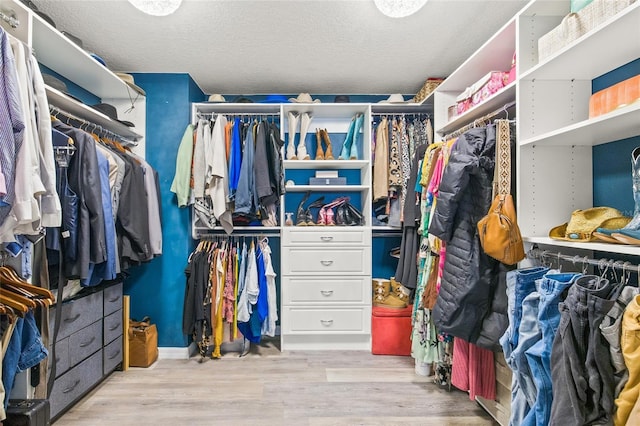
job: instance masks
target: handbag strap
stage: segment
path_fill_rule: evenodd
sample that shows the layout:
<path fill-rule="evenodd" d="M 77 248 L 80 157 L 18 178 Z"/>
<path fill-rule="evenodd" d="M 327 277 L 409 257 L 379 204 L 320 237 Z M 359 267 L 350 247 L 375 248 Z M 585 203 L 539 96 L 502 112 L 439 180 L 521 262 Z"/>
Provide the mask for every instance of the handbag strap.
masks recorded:
<path fill-rule="evenodd" d="M 494 183 L 497 187 L 497 195 L 506 195 L 510 194 L 511 186 L 511 162 L 510 129 L 510 124 L 508 120 L 496 120 L 496 153 Z"/>

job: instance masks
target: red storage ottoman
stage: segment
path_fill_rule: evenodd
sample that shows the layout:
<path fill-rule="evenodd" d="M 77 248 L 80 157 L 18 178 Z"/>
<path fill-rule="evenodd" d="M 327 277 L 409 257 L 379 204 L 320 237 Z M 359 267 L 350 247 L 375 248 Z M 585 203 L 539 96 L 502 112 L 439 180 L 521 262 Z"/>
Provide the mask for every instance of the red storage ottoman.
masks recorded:
<path fill-rule="evenodd" d="M 382 307 L 372 307 L 372 353 L 378 355 L 392 355 L 409 356 L 411 352 L 411 334 L 412 330 L 411 319 L 412 311 L 413 307 L 410 305 L 403 309 L 394 309 Z"/>

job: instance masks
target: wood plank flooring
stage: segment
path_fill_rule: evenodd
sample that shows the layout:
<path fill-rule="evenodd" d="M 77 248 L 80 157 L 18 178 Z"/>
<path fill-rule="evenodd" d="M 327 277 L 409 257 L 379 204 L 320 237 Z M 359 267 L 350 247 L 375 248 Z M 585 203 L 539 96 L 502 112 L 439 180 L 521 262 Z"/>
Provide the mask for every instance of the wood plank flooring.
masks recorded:
<path fill-rule="evenodd" d="M 56 422 L 54 426 L 145 425 L 269 425 L 322 426 L 337 425 L 411 425 L 495 425 L 490 417 L 465 393 L 455 390 L 448 392 L 439 388 L 428 378 L 415 375 L 412 357 L 375 356 L 369 353 L 352 351 L 288 352 L 281 353 L 270 347 L 258 347 L 242 359 L 233 353 L 226 354 L 222 359 L 199 362 L 199 357 L 186 360 L 160 360 L 148 369 L 132 368 L 125 372 L 115 372 Z"/>

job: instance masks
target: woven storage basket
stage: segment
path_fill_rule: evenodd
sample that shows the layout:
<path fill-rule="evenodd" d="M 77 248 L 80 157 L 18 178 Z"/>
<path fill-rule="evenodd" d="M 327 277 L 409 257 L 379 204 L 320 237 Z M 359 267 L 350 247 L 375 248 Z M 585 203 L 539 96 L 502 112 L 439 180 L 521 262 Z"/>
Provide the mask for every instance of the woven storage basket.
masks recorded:
<path fill-rule="evenodd" d="M 414 97 L 413 100 L 416 103 L 420 103 L 426 99 L 444 80 L 440 78 L 428 78 L 425 82 L 422 87 Z"/>
<path fill-rule="evenodd" d="M 538 43 L 538 57 L 539 61 L 542 61 L 583 35 L 586 31 L 578 14 L 576 13 L 570 13 L 563 18 L 560 24 L 549 32 L 539 38 Z"/>
<path fill-rule="evenodd" d="M 586 33 L 594 29 L 607 20 L 632 4 L 636 0 L 593 0 L 592 2 L 577 12 L 582 26 Z"/>

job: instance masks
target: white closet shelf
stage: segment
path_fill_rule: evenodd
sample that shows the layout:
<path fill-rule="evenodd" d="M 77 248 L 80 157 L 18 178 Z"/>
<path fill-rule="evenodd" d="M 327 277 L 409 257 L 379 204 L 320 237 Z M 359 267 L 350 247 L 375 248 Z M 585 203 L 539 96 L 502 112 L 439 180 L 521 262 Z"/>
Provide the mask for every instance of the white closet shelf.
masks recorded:
<path fill-rule="evenodd" d="M 460 93 L 491 71 L 509 71 L 515 50 L 516 30 L 516 19 L 513 18 L 499 30 L 472 55 L 436 88 L 436 92 L 456 92 Z"/>
<path fill-rule="evenodd" d="M 284 165 L 285 169 L 339 169 L 364 169 L 369 167 L 369 161 L 365 160 L 284 160 Z"/>
<path fill-rule="evenodd" d="M 523 242 L 563 247 L 573 249 L 587 250 L 612 253 L 634 255 L 640 255 L 640 246 L 625 245 L 594 242 L 572 242 L 552 239 L 548 237 L 523 237 Z"/>
<path fill-rule="evenodd" d="M 313 191 L 336 192 L 360 192 L 365 191 L 370 189 L 368 185 L 298 185 L 288 185 L 285 187 L 287 192 L 300 192 Z"/>
<path fill-rule="evenodd" d="M 271 231 L 272 232 L 281 230 L 281 227 L 277 226 L 234 226 L 233 229 L 234 232 L 239 231 L 256 231 L 256 233 L 267 231 Z M 217 226 L 213 228 L 204 228 L 196 227 L 196 231 L 206 234 L 208 232 L 220 233 L 224 233 L 224 228 L 220 226 Z"/>
<path fill-rule="evenodd" d="M 551 146 L 566 145 L 597 145 L 632 137 L 640 134 L 640 100 L 633 104 L 613 111 L 607 114 L 599 116 L 595 118 L 586 120 L 537 136 L 525 139 L 520 142 L 521 146 L 536 144 L 542 144 Z"/>
<path fill-rule="evenodd" d="M 242 113 L 261 114 L 280 114 L 280 104 L 240 103 L 212 103 L 204 102 L 202 103 L 193 103 L 192 106 L 193 111 L 204 113 L 216 113 L 241 115 Z"/>
<path fill-rule="evenodd" d="M 452 132 L 497 109 L 515 100 L 516 94 L 516 82 L 513 82 L 508 85 L 483 102 L 473 107 L 461 114 L 455 117 L 441 128 L 437 130 L 438 134 L 443 135 Z"/>
<path fill-rule="evenodd" d="M 91 93 L 101 98 L 121 99 L 134 98 L 139 95 L 110 70 L 96 61 L 91 56 L 39 16 L 33 13 L 33 46 L 35 56 L 39 62 L 77 84 Z"/>
<path fill-rule="evenodd" d="M 405 114 L 418 113 L 430 113 L 433 109 L 433 92 L 421 103 L 405 103 L 401 104 L 381 103 L 377 103 L 371 104 L 371 109 L 373 113 Z M 429 105 L 429 99 L 431 103 Z"/>
<path fill-rule="evenodd" d="M 317 103 L 313 104 L 303 103 L 284 103 L 286 104 L 281 104 L 283 108 L 284 118 L 286 117 L 289 111 L 294 111 L 300 113 L 311 113 L 313 118 L 330 118 L 343 117 L 348 119 L 357 113 L 365 113 L 368 111 L 370 104 L 366 103 Z"/>
<path fill-rule="evenodd" d="M 401 232 L 402 228 L 401 227 L 383 226 L 373 226 L 371 227 L 372 231 L 381 232 L 390 232 L 388 233 L 397 232 Z"/>
<path fill-rule="evenodd" d="M 640 2 L 636 2 L 600 25 L 599 27 L 584 35 L 542 62 L 520 75 L 520 80 L 566 80 L 570 79 L 583 80 L 590 80 L 638 58 L 640 50 Z M 612 47 L 612 40 L 618 40 Z"/>
<path fill-rule="evenodd" d="M 45 85 L 47 98 L 50 104 L 79 118 L 98 125 L 127 139 L 138 140 L 142 138 L 141 135 L 131 130 L 131 128 L 110 118 L 101 112 L 94 109 L 73 99 L 54 88 Z"/>

